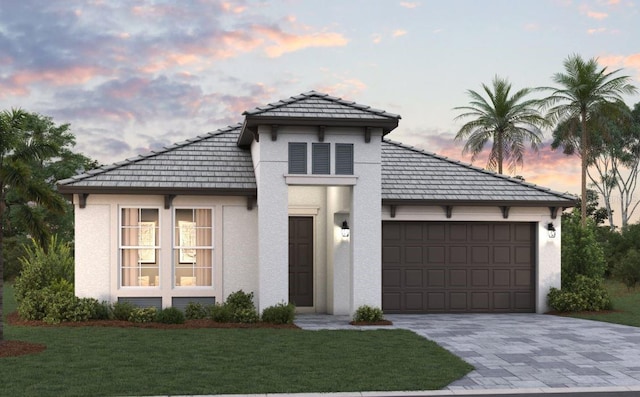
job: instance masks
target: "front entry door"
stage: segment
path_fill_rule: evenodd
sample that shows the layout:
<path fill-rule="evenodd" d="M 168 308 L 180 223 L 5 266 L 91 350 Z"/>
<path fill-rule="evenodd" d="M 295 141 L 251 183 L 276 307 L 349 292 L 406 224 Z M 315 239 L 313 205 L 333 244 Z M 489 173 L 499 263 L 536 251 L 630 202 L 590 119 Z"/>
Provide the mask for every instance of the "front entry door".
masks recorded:
<path fill-rule="evenodd" d="M 313 288 L 313 217 L 289 217 L 289 302 L 293 303 L 298 307 L 313 307 Z"/>

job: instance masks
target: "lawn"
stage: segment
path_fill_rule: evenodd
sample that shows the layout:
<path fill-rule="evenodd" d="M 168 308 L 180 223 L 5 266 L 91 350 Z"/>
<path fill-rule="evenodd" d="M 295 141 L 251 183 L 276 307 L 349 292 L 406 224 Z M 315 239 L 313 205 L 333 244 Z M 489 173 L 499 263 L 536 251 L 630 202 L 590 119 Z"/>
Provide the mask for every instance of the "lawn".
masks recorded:
<path fill-rule="evenodd" d="M 469 372 L 472 367 L 433 343 L 405 330 L 331 331 L 307 331 L 291 329 L 175 329 L 171 330 L 132 328 L 66 327 L 32 327 L 10 326 L 5 323 L 5 339 L 47 344 L 45 352 L 33 355 L 0 359 L 0 395 L 79 395 L 129 395 L 314 392 L 389 390 L 417 390 L 440 389 Z M 11 287 L 5 284 L 5 314 L 16 309 Z"/>
<path fill-rule="evenodd" d="M 602 313 L 574 313 L 569 316 L 574 317 L 633 326 L 640 327 L 640 288 L 638 287 L 629 291 L 625 285 L 618 281 L 612 280 L 606 280 L 605 286 L 609 292 L 613 303 L 613 311 Z"/>

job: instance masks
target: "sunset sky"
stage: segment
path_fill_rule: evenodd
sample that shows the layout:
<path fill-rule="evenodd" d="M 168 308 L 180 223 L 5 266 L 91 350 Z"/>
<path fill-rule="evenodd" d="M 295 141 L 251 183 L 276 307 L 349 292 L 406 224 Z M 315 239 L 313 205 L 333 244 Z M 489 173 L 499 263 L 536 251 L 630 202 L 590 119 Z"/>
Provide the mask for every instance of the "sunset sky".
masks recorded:
<path fill-rule="evenodd" d="M 552 74 L 563 71 L 562 61 L 570 54 L 580 54 L 584 58 L 598 57 L 601 65 L 631 76 L 635 85 L 640 87 L 640 2 L 627 0 L 434 1 L 332 0 L 234 1 L 202 0 L 160 1 L 74 0 L 3 0 L 0 9 L 0 110 L 18 107 L 53 117 L 56 123 L 70 123 L 77 138 L 77 150 L 103 163 L 110 163 L 242 121 L 242 111 L 313 89 L 402 115 L 400 125 L 388 138 L 464 161 L 461 143 L 452 140 L 462 123 L 453 120 L 458 113 L 452 108 L 468 104 L 466 89 L 481 90 L 481 83 L 489 84 L 495 75 L 508 78 L 515 88 L 553 85 Z M 525 167 L 515 172 L 531 182 L 564 192 L 579 193 L 579 159 L 549 150 L 550 131 L 545 132 L 547 143 L 540 153 L 525 157 Z M 630 106 L 640 101 L 639 95 L 625 98 Z"/>

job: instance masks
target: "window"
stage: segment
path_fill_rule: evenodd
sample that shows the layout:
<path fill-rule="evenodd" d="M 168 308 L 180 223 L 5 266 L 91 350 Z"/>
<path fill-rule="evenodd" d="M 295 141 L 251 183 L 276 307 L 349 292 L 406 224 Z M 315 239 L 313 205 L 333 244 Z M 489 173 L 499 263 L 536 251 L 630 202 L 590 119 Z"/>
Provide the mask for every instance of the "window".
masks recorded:
<path fill-rule="evenodd" d="M 307 143 L 289 143 L 289 174 L 307 174 Z"/>
<path fill-rule="evenodd" d="M 121 275 L 121 287 L 151 287 L 159 285 L 159 252 L 160 248 L 159 237 L 159 210 L 155 208 L 122 208 L 120 222 L 120 253 Z"/>
<path fill-rule="evenodd" d="M 174 286 L 179 287 L 212 286 L 213 239 L 212 209 L 207 209 L 175 208 L 173 245 L 174 275 Z"/>
<path fill-rule="evenodd" d="M 353 144 L 347 144 L 337 143 L 335 149 L 335 175 L 353 175 L 354 171 L 354 165 Z"/>
<path fill-rule="evenodd" d="M 312 174 L 330 174 L 330 143 L 312 143 Z"/>

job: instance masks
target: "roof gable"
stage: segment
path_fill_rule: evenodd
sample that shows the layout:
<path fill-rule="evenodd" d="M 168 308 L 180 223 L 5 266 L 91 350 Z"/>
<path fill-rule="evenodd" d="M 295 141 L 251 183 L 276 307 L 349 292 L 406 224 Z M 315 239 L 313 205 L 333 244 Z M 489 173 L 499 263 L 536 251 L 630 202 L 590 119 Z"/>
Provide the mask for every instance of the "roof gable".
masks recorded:
<path fill-rule="evenodd" d="M 378 127 L 383 128 L 383 133 L 386 134 L 396 128 L 401 117 L 398 115 L 343 99 L 314 91 L 311 91 L 243 112 L 245 120 L 238 143 L 241 146 L 246 146 L 251 143 L 258 125 L 262 124 L 269 125 L 314 125 L 335 126 Z"/>

